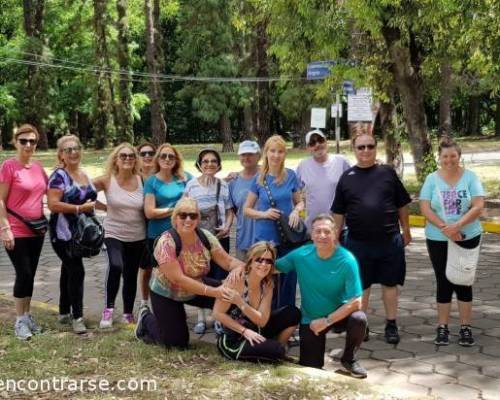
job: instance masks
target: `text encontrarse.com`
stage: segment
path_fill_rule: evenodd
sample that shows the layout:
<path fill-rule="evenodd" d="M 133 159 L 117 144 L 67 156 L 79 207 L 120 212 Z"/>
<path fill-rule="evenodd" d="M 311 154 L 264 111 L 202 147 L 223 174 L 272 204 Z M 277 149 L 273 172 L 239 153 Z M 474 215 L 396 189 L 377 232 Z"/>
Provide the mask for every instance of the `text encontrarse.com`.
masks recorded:
<path fill-rule="evenodd" d="M 0 392 L 72 392 L 108 392 L 112 391 L 121 392 L 137 392 L 144 391 L 151 392 L 157 390 L 157 382 L 153 379 L 147 379 L 133 378 L 118 380 L 110 380 L 102 378 L 82 379 L 76 379 L 65 377 L 52 377 L 44 379 L 0 379 Z"/>

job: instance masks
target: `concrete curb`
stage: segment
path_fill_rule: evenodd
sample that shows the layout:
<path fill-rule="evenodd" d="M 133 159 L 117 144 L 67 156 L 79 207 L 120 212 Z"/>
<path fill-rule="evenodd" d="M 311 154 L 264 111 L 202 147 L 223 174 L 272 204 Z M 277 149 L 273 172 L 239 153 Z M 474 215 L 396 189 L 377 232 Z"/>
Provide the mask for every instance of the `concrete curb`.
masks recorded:
<path fill-rule="evenodd" d="M 499 222 L 489 221 L 483 221 L 481 222 L 484 232 L 500 234 L 500 224 Z M 410 225 L 416 227 L 424 227 L 425 225 L 425 217 L 416 215 L 410 215 Z"/>

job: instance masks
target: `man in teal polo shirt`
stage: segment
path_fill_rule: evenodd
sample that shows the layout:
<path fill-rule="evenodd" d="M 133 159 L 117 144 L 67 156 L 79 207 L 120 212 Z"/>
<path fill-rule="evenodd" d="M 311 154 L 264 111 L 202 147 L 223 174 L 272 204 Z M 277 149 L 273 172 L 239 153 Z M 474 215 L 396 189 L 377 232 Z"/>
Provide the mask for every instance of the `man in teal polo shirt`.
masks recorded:
<path fill-rule="evenodd" d="M 365 314 L 361 310 L 361 304 L 362 288 L 357 261 L 351 253 L 336 242 L 336 230 L 333 218 L 327 214 L 320 214 L 313 219 L 311 226 L 311 235 L 313 243 L 301 247 L 277 260 L 276 267 L 279 271 L 287 273 L 294 270 L 297 274 L 301 295 L 301 306 L 302 318 L 300 328 L 300 365 L 322 368 L 324 364 L 326 333 L 332 329 L 336 334 L 346 330 L 346 342 L 341 361 L 343 369 L 355 377 L 365 378 L 368 374 L 355 358 L 355 353 L 360 346 L 364 338 L 367 321 Z"/>

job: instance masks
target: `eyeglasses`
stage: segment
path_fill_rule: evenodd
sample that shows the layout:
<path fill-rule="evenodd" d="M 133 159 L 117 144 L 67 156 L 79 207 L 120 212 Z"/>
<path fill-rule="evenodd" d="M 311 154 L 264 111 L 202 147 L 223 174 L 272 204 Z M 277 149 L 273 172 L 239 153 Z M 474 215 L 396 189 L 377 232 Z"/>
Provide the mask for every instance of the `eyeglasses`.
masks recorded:
<path fill-rule="evenodd" d="M 174 161 L 178 158 L 173 154 L 169 153 L 163 153 L 159 155 L 159 159 L 162 160 L 167 160 Z"/>
<path fill-rule="evenodd" d="M 258 258 L 256 258 L 255 261 L 256 262 L 260 264 L 264 264 L 272 266 L 274 265 L 274 260 L 272 259 L 260 257 Z"/>
<path fill-rule="evenodd" d="M 325 143 L 326 139 L 320 136 L 315 136 L 317 137 L 312 137 L 309 141 L 309 145 L 310 147 L 314 147 L 317 143 L 321 144 Z"/>
<path fill-rule="evenodd" d="M 74 152 L 77 153 L 81 151 L 81 147 L 79 146 L 75 146 L 73 147 L 69 147 L 63 148 L 63 152 L 66 154 L 70 154 Z"/>
<path fill-rule="evenodd" d="M 218 160 L 216 159 L 205 159 L 201 161 L 201 164 L 207 165 L 210 164 L 218 164 Z"/>
<path fill-rule="evenodd" d="M 176 215 L 182 220 L 186 220 L 188 217 L 192 220 L 197 220 L 199 215 L 198 214 L 198 213 L 180 212 Z"/>
<path fill-rule="evenodd" d="M 362 151 L 366 149 L 370 150 L 374 150 L 376 147 L 376 145 L 374 144 L 368 144 L 366 145 L 359 145 L 355 146 L 358 151 Z"/>
<path fill-rule="evenodd" d="M 133 153 L 122 153 L 117 156 L 121 159 L 120 160 L 124 161 L 128 159 L 130 160 L 134 160 L 136 159 L 136 155 Z"/>
<path fill-rule="evenodd" d="M 28 143 L 32 146 L 35 146 L 37 143 L 38 142 L 37 139 L 31 139 L 21 138 L 17 139 L 22 146 L 26 146 Z"/>
<path fill-rule="evenodd" d="M 140 156 L 144 158 L 145 157 L 152 157 L 156 154 L 155 153 L 154 151 L 141 151 L 140 154 Z"/>

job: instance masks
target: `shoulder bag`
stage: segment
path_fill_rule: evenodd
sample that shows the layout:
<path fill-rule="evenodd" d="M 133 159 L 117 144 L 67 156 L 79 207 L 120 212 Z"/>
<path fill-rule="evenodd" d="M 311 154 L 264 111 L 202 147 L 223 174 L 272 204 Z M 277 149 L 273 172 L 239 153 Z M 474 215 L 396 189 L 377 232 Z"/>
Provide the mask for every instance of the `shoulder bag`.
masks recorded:
<path fill-rule="evenodd" d="M 23 217 L 7 207 L 7 212 L 22 222 L 34 233 L 39 236 L 43 236 L 47 232 L 48 228 L 48 220 L 43 214 L 41 218 L 34 220 L 30 220 Z"/>
<path fill-rule="evenodd" d="M 481 242 L 477 247 L 470 249 L 464 248 L 452 240 L 448 239 L 447 260 L 445 273 L 448 280 L 452 283 L 457 285 L 470 286 L 474 283 L 479 258 Z M 443 211 L 443 219 L 446 224 L 446 213 L 442 196 L 437 183 L 437 177 L 435 174 L 435 186 L 440 202 L 441 207 Z"/>

